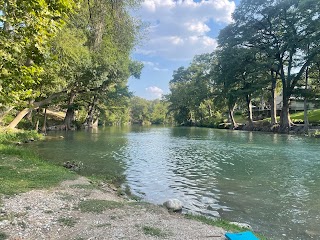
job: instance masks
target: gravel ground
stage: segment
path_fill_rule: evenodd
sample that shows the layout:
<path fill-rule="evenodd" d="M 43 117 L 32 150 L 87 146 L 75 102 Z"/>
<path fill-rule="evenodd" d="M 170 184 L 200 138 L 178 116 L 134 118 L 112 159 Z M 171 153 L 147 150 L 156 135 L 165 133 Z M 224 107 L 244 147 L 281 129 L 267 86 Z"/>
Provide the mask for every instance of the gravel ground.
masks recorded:
<path fill-rule="evenodd" d="M 220 228 L 207 225 L 193 220 L 185 219 L 182 215 L 169 213 L 165 208 L 145 203 L 139 203 L 131 202 L 117 196 L 115 189 L 107 185 L 94 188 L 86 178 L 81 177 L 76 180 L 63 182 L 60 186 L 47 190 L 35 190 L 7 198 L 3 198 L 0 216 L 0 232 L 6 233 L 11 240 L 66 239 L 66 240 L 113 239 L 209 239 L 215 240 L 224 239 L 224 230 Z M 94 199 L 111 201 L 115 201 L 121 205 L 112 209 L 110 208 L 98 213 L 84 212 L 79 209 L 78 204 L 89 200 Z"/>

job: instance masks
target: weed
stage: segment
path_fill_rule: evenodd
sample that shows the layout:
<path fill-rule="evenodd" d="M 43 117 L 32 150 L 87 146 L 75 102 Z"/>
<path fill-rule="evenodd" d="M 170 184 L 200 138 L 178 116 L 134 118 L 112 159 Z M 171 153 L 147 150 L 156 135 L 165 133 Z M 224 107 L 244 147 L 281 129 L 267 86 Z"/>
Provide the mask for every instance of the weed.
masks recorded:
<path fill-rule="evenodd" d="M 85 189 L 92 190 L 97 188 L 97 186 L 90 184 L 75 184 L 77 185 L 72 185 L 71 188 L 81 189 Z"/>
<path fill-rule="evenodd" d="M 8 238 L 10 237 L 6 234 L 2 232 L 0 232 L 0 240 L 4 240 Z"/>
<path fill-rule="evenodd" d="M 72 195 L 67 193 L 59 193 L 60 196 L 59 196 L 61 200 L 68 201 L 74 200 L 76 198 Z"/>
<path fill-rule="evenodd" d="M 206 224 L 218 227 L 220 227 L 227 231 L 234 232 L 238 232 L 246 230 L 248 230 L 248 229 L 240 227 L 229 222 L 225 220 L 221 219 L 215 219 L 207 217 L 200 215 L 186 214 L 185 217 L 189 219 L 195 220 Z M 259 238 L 261 240 L 266 240 L 268 239 L 263 236 L 255 233 Z"/>
<path fill-rule="evenodd" d="M 66 226 L 70 227 L 74 227 L 78 220 L 79 219 L 75 219 L 72 217 L 62 217 L 58 219 L 58 222 L 63 225 Z"/>
<path fill-rule="evenodd" d="M 103 224 L 98 224 L 94 226 L 98 228 L 110 227 L 111 225 L 111 223 L 101 223 Z"/>
<path fill-rule="evenodd" d="M 102 213 L 104 210 L 111 209 L 119 208 L 123 206 L 123 203 L 118 202 L 114 201 L 92 199 L 91 199 L 90 200 L 86 200 L 79 203 L 78 208 L 79 208 L 81 212 L 85 212 Z"/>
<path fill-rule="evenodd" d="M 168 234 L 162 231 L 161 229 L 149 226 L 143 226 L 142 229 L 145 235 L 147 235 L 159 237 L 166 237 Z"/>
<path fill-rule="evenodd" d="M 54 212 L 51 210 L 45 210 L 44 213 L 48 214 L 52 214 Z"/>

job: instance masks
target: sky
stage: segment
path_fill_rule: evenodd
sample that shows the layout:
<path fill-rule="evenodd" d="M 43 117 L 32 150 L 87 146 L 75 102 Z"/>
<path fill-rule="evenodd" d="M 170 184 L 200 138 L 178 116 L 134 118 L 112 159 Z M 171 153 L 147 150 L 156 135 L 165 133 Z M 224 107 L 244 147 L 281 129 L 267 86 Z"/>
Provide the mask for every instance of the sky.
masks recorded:
<path fill-rule="evenodd" d="M 134 95 L 145 98 L 149 100 L 161 98 L 162 94 L 169 94 L 169 82 L 172 78 L 173 71 L 177 69 L 181 66 L 188 66 L 194 56 L 199 54 L 213 52 L 217 45 L 217 38 L 219 31 L 232 21 L 232 14 L 240 0 L 144 0 L 140 8 L 133 13 L 148 25 L 146 35 L 142 41 L 136 48 L 132 56 L 133 59 L 143 62 L 144 66 L 140 79 L 129 78 L 129 89 Z"/>

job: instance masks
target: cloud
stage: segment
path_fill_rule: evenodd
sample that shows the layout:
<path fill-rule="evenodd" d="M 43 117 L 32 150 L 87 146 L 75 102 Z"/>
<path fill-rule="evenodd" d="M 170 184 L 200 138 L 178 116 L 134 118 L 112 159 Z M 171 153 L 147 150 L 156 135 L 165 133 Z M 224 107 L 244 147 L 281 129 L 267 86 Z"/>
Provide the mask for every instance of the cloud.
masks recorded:
<path fill-rule="evenodd" d="M 147 22 L 151 25 L 147 28 L 148 34 L 148 39 L 141 48 L 137 49 L 137 53 L 145 55 L 162 57 L 167 59 L 184 60 L 191 59 L 194 55 L 213 51 L 217 44 L 216 40 L 209 35 L 212 30 L 212 23 L 219 24 L 226 24 L 232 21 L 232 14 L 235 8 L 235 3 L 228 0 L 202 0 L 196 2 L 192 0 L 144 0 L 138 14 L 142 20 Z"/>
<path fill-rule="evenodd" d="M 142 63 L 143 63 L 145 67 L 150 67 L 155 71 L 169 71 L 169 69 L 165 68 L 161 68 L 159 67 L 159 63 L 156 63 L 148 61 L 142 61 Z"/>
<path fill-rule="evenodd" d="M 160 88 L 155 86 L 151 86 L 147 88 L 146 89 L 147 92 L 152 94 L 153 96 L 157 98 L 161 98 L 162 95 L 164 91 Z"/>

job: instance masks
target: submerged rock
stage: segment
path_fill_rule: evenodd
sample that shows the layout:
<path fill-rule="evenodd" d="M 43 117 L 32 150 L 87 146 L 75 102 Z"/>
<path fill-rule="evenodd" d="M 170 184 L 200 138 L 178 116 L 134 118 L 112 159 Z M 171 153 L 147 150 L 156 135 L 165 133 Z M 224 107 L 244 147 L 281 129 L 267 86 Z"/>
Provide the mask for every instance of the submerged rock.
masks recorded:
<path fill-rule="evenodd" d="M 183 205 L 181 201 L 177 199 L 170 199 L 162 204 L 169 210 L 177 212 L 182 210 Z"/>

